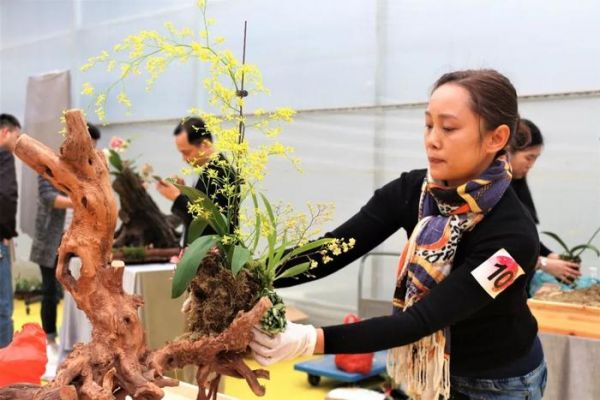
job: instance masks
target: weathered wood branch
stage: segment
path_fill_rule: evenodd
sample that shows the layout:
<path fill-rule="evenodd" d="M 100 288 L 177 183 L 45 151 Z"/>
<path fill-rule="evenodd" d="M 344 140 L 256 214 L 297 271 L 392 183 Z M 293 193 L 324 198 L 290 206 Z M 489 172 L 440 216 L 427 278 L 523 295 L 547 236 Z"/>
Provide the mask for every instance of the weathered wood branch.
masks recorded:
<path fill-rule="evenodd" d="M 144 303 L 141 297 L 124 293 L 122 286 L 123 268 L 111 268 L 111 253 L 117 213 L 106 160 L 103 153 L 94 149 L 81 110 L 66 111 L 67 135 L 58 155 L 46 146 L 26 135 L 21 135 L 16 143 L 15 154 L 72 199 L 74 206 L 73 222 L 63 237 L 58 252 L 57 278 L 72 295 L 77 305 L 88 317 L 92 325 L 92 341 L 87 344 L 78 344 L 59 368 L 56 379 L 43 387 L 32 385 L 15 385 L 0 389 L 0 399 L 39 400 L 67 400 L 84 399 L 102 400 L 123 399 L 127 394 L 135 399 L 151 400 L 163 398 L 162 387 L 176 385 L 177 381 L 161 376 L 165 370 L 192 364 L 198 366 L 199 399 L 215 398 L 219 376 L 226 375 L 245 378 L 256 395 L 264 395 L 264 389 L 258 382 L 258 378 L 268 378 L 268 372 L 262 370 L 252 371 L 244 364 L 242 357 L 252 337 L 251 330 L 271 304 L 268 299 L 261 299 L 248 313 L 241 312 L 226 330 L 217 336 L 205 336 L 195 341 L 187 340 L 175 341 L 152 353 L 147 350 L 142 326 L 138 316 L 138 308 Z M 82 261 L 80 279 L 74 279 L 69 270 L 69 260 L 77 255 Z M 217 373 L 217 379 L 208 380 L 212 373 Z"/>

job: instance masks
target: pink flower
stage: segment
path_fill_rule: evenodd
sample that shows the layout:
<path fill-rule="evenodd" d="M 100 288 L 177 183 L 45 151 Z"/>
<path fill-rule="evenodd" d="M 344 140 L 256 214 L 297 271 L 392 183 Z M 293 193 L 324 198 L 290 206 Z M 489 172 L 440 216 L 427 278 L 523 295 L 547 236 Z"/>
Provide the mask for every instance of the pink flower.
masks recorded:
<path fill-rule="evenodd" d="M 109 148 L 115 151 L 120 151 L 125 150 L 128 146 L 128 141 L 122 138 L 115 136 L 113 136 L 110 141 L 109 146 Z"/>
<path fill-rule="evenodd" d="M 170 263 L 174 264 L 178 264 L 181 259 L 182 258 L 185 251 L 185 248 L 180 251 L 180 253 L 176 256 L 172 256 L 169 261 Z"/>

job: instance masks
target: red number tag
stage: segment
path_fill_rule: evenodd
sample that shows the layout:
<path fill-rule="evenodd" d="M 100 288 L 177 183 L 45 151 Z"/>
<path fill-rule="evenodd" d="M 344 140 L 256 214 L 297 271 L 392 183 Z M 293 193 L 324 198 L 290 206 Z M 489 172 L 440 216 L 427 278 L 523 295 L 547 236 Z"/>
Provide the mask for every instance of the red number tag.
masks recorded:
<path fill-rule="evenodd" d="M 511 285 L 519 276 L 524 275 L 524 271 L 509 253 L 505 249 L 501 249 L 491 257 L 471 272 L 475 279 L 493 299 Z"/>

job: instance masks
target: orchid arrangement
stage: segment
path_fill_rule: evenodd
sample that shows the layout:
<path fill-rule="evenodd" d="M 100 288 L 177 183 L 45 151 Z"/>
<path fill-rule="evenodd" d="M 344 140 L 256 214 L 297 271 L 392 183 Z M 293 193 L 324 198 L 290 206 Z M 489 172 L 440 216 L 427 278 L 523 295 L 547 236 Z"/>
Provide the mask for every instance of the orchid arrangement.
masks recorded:
<path fill-rule="evenodd" d="M 255 108 L 251 114 L 244 112 L 249 98 L 270 93 L 263 83 L 261 72 L 255 65 L 247 63 L 244 56 L 240 62 L 229 49 L 223 48 L 224 38 L 211 36 L 209 29 L 216 21 L 207 17 L 205 0 L 199 0 L 198 5 L 202 11 L 203 26 L 199 31 L 189 28 L 177 28 L 170 21 L 164 24 L 165 32 L 145 31 L 127 37 L 112 49 L 89 59 L 82 70 L 103 66 L 108 73 L 116 74 L 114 82 L 99 91 L 90 83 L 83 83 L 82 94 L 93 96 L 95 112 L 100 120 L 105 120 L 105 105 L 109 99 L 115 97 L 128 113 L 134 108 L 125 90 L 125 83 L 130 79 L 144 79 L 148 92 L 171 63 L 187 63 L 195 60 L 208 64 L 209 74 L 203 81 L 212 112 L 193 107 L 187 113 L 201 118 L 215 139 L 215 155 L 222 154 L 227 160 L 215 159 L 215 163 L 228 162 L 236 176 L 227 176 L 219 181 L 220 193 L 228 199 L 228 207 L 219 207 L 214 199 L 193 188 L 174 183 L 189 200 L 189 211 L 195 216 L 188 233 L 190 244 L 178 264 L 173 280 L 172 297 L 182 296 L 206 256 L 217 252 L 235 277 L 242 269 L 250 270 L 260 283 L 262 290 L 257 296 L 269 296 L 275 305 L 263 319 L 263 327 L 273 333 L 285 329 L 285 314 L 282 302 L 272 289 L 276 280 L 308 273 L 320 263 L 327 263 L 335 256 L 348 251 L 354 246 L 353 238 L 335 239 L 331 238 L 313 239 L 319 235 L 319 226 L 331 219 L 334 206 L 330 204 L 309 204 L 307 213 L 296 212 L 291 206 L 272 203 L 261 189 L 269 161 L 274 157 L 285 158 L 300 171 L 299 160 L 293 156 L 294 149 L 278 141 L 283 124 L 292 122 L 296 111 L 289 108 L 280 108 L 270 111 Z M 119 165 L 119 150 L 124 143 L 115 141 L 117 148 L 109 150 L 112 166 Z M 187 167 L 184 173 L 201 173 L 206 168 L 206 164 Z M 217 234 L 203 235 L 207 225 Z"/>
<path fill-rule="evenodd" d="M 145 182 L 150 182 L 152 179 L 154 170 L 151 164 L 145 162 L 138 173 L 135 168 L 134 161 L 130 160 L 123 160 L 122 156 L 129 147 L 131 143 L 131 139 L 125 139 L 118 136 L 112 136 L 109 142 L 108 148 L 102 149 L 105 155 L 107 160 L 114 170 L 113 174 L 117 175 L 123 171 L 123 168 L 128 167 L 132 168 L 137 175 Z"/>
<path fill-rule="evenodd" d="M 130 141 L 116 136 L 114 136 L 110 139 L 108 148 L 103 149 L 106 158 L 109 163 L 114 169 L 113 174 L 118 174 L 122 172 L 124 167 L 128 166 L 128 161 L 123 161 L 121 156 L 128 148 L 130 144 Z"/>

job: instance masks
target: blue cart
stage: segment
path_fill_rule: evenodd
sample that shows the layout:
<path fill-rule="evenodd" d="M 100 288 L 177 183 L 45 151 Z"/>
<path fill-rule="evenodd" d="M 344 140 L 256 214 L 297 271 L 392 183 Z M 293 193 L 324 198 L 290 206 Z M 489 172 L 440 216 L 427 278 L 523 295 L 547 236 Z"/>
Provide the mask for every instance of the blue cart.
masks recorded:
<path fill-rule="evenodd" d="M 313 386 L 317 386 L 320 382 L 321 377 L 326 377 L 349 383 L 355 383 L 368 378 L 384 373 L 386 369 L 386 357 L 387 351 L 381 351 L 376 353 L 371 372 L 365 375 L 357 373 L 348 373 L 341 370 L 336 367 L 333 355 L 325 356 L 314 360 L 298 363 L 294 365 L 294 369 L 308 374 L 308 382 Z M 401 253 L 387 252 L 372 252 L 363 256 L 360 260 L 358 278 L 358 302 L 357 306 L 358 312 L 360 318 L 368 318 L 385 315 L 389 315 L 392 311 L 391 300 L 368 299 L 364 294 L 363 286 L 366 261 L 369 257 L 385 258 L 396 261 L 399 257 Z M 389 266 L 391 271 L 385 271 L 386 277 L 388 273 L 393 275 L 396 264 L 391 262 L 385 264 L 386 270 Z"/>
<path fill-rule="evenodd" d="M 345 372 L 337 368 L 335 364 L 335 356 L 331 355 L 324 356 L 317 359 L 294 364 L 294 370 L 308 373 L 308 382 L 313 386 L 318 386 L 322 377 L 325 377 L 348 383 L 354 383 L 383 373 L 386 369 L 386 362 L 387 350 L 375 353 L 372 370 L 369 374 L 351 373 Z"/>

